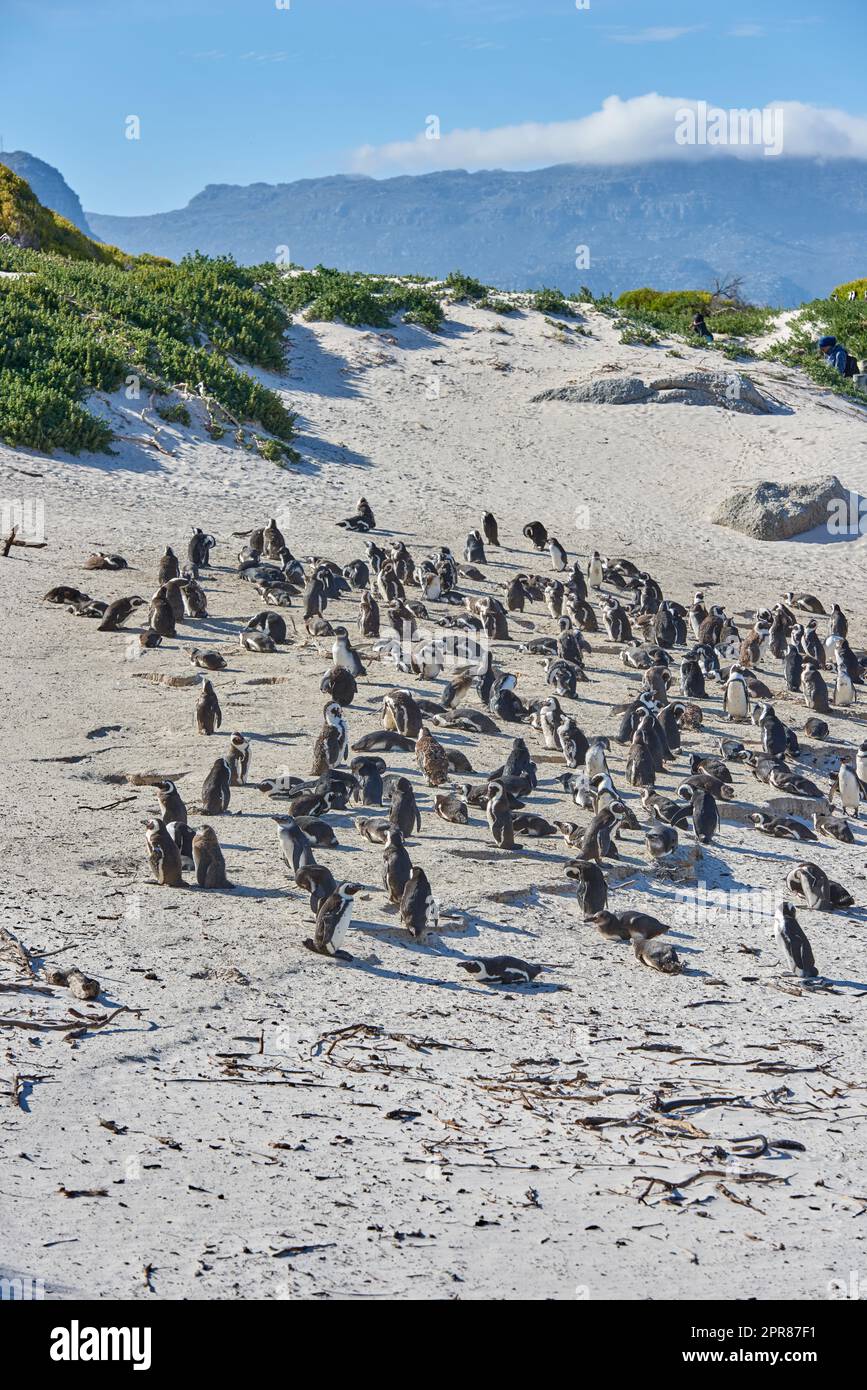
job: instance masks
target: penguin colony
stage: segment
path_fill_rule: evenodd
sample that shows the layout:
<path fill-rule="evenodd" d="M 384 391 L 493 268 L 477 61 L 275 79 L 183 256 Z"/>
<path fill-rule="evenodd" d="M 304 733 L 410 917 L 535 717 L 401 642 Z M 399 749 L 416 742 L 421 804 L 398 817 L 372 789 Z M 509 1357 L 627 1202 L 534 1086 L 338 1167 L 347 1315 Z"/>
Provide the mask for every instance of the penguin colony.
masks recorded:
<path fill-rule="evenodd" d="M 218 676 L 231 662 L 231 648 L 191 647 L 188 660 L 200 674 L 190 711 L 191 733 L 220 741 L 191 814 L 174 781 L 155 782 L 156 811 L 145 820 L 143 848 L 156 883 L 169 889 L 232 890 L 214 819 L 235 813 L 237 789 L 274 802 L 275 860 L 305 899 L 311 929 L 298 945 L 330 959 L 349 960 L 359 893 L 396 912 L 408 939 L 435 945 L 446 883 L 431 884 L 425 866 L 425 837 L 439 819 L 482 827 L 491 855 L 519 856 L 534 840 L 560 837 L 568 853 L 561 870 L 576 899 L 576 920 L 613 945 L 628 944 L 640 965 L 673 976 L 684 969 L 665 923 L 644 910 L 611 910 L 606 866 L 620 858 L 619 846 L 644 853 L 652 874 L 675 872 L 687 845 L 696 857 L 725 833 L 726 803 L 778 795 L 787 809 L 758 808 L 747 815 L 756 835 L 799 842 L 805 858 L 782 875 L 773 928 L 783 968 L 806 982 L 821 978 L 798 911 L 846 912 L 855 896 L 808 858 L 811 843 L 854 843 L 853 825 L 867 796 L 867 740 L 834 747 L 830 780 L 820 786 L 808 755 L 830 734 L 824 714 L 850 712 L 867 680 L 867 655 L 849 646 L 847 616 L 836 601 L 828 612 L 813 594 L 790 591 L 756 612 L 749 629 L 698 590 L 688 604 L 666 595 L 657 580 L 627 557 L 572 557 L 540 521 L 529 522 L 521 532 L 548 567 L 490 582 L 487 551 L 501 547 L 499 523 L 490 511 L 468 535 L 460 561 L 446 545 L 410 550 L 403 540 L 379 543 L 372 508 L 364 498 L 338 526 L 358 536 L 359 555 L 344 566 L 322 556 L 294 557 L 275 519 L 249 533 L 232 562 L 252 616 L 236 633 L 237 650 L 271 656 L 298 642 L 331 655 L 321 679 L 322 716 L 304 767 L 251 777 L 257 731 L 224 732 Z M 74 615 L 96 619 L 99 632 L 133 632 L 142 656 L 208 617 L 207 579 L 217 538 L 195 527 L 182 561 L 170 545 L 159 559 L 152 597 L 131 594 L 107 603 L 62 583 L 43 597 Z M 382 851 L 381 889 L 340 877 L 325 855 L 339 844 L 328 815 L 355 811 L 355 833 Z M 454 958 L 474 980 L 513 987 L 532 984 L 546 967 L 509 956 Z M 596 644 L 614 648 L 624 669 L 624 700 L 605 715 L 589 698 Z M 511 736 L 509 755 L 495 769 L 480 769 L 448 739 L 454 734 Z M 553 821 L 532 806 L 541 791 L 569 799 L 581 817 Z M 395 681 L 376 702 L 373 729 L 356 727 L 368 680 L 381 689 L 383 670 Z M 532 688 L 519 695 L 509 649 L 531 656 L 539 673 Z M 124 570 L 124 557 L 98 552 L 83 563 L 90 570 Z M 625 773 L 618 787 L 607 762 L 614 743 L 625 749 Z M 426 796 L 397 763 L 396 755 L 415 758 Z M 354 605 L 354 627 L 326 615 L 335 603 Z M 703 724 L 722 721 L 726 735 L 703 741 Z M 676 792 L 665 795 L 657 785 L 663 774 L 675 776 Z M 438 699 L 423 692 L 419 682 L 437 682 Z M 482 595 L 466 592 L 466 579 L 486 586 Z"/>

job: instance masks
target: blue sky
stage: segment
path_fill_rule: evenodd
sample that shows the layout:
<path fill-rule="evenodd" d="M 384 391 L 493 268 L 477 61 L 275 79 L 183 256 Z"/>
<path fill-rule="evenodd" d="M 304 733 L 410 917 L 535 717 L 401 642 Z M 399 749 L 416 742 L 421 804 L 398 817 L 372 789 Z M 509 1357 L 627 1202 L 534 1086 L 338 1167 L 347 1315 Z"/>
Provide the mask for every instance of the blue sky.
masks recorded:
<path fill-rule="evenodd" d="M 287 0 L 201 0 L 0 0 L 0 131 L 5 149 L 26 149 L 58 167 L 91 211 L 141 214 L 181 206 L 207 183 L 275 182 L 356 170 L 382 175 L 425 167 L 419 157 L 435 149 L 442 162 L 524 167 L 565 157 L 571 126 L 551 140 L 548 127 L 586 117 L 614 95 L 624 102 L 597 131 L 601 156 L 615 118 L 639 135 L 647 127 L 645 108 L 627 103 L 646 94 L 702 100 L 728 108 L 795 102 L 861 117 L 859 140 L 866 129 L 862 62 L 867 36 L 867 0 L 748 0 L 720 5 L 691 0 L 593 0 L 582 10 L 571 0 Z M 792 129 L 809 128 L 810 152 L 844 153 L 849 128 L 827 128 L 795 112 Z M 439 118 L 442 132 L 471 132 L 457 141 L 413 151 L 431 114 Z M 125 139 L 125 117 L 140 117 L 141 139 Z M 500 132 L 493 143 L 473 133 Z M 541 128 L 528 139 L 526 122 Z"/>

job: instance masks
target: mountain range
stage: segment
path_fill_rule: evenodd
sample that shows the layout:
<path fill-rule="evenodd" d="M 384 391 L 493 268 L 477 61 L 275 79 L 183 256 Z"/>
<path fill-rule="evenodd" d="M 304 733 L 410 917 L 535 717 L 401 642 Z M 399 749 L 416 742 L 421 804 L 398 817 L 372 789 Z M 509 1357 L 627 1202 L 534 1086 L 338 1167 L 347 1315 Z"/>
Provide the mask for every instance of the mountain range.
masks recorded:
<path fill-rule="evenodd" d="M 527 172 L 458 170 L 382 179 L 346 174 L 281 184 L 209 185 L 180 210 L 130 218 L 87 211 L 56 169 L 23 152 L 0 155 L 0 159 L 29 181 L 38 198 L 92 236 L 136 254 L 146 251 L 176 259 L 196 249 L 211 255 L 230 253 L 243 264 L 276 259 L 372 272 L 442 277 L 455 267 L 503 289 L 531 289 L 550 284 L 568 291 L 584 284 L 598 294 L 649 285 L 666 289 L 706 288 L 718 277 L 743 276 L 744 292 L 756 302 L 788 307 L 827 294 L 834 285 L 863 274 L 867 228 L 867 163 L 857 160 L 722 157 L 607 166 L 559 165 Z"/>

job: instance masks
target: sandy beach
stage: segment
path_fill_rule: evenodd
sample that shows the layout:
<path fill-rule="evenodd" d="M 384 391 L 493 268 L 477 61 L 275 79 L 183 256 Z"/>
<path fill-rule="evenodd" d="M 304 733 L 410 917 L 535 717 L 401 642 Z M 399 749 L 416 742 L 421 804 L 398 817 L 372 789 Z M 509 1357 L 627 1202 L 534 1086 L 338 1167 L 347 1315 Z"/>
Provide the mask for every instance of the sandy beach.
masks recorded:
<path fill-rule="evenodd" d="M 381 889 L 381 851 L 358 835 L 352 811 L 330 815 L 340 846 L 317 855 L 336 875 L 364 883 L 345 964 L 304 951 L 310 909 L 281 864 L 272 814 L 283 809 L 252 785 L 234 790 L 229 815 L 214 818 L 234 891 L 169 890 L 155 884 L 146 860 L 143 821 L 157 809 L 152 789 L 127 780 L 149 772 L 172 776 L 193 813 L 205 774 L 235 728 L 252 738 L 252 782 L 283 769 L 306 778 L 321 718 L 328 643 L 307 638 L 296 607 L 293 640 L 274 655 L 238 651 L 237 634 L 259 603 L 235 572 L 239 535 L 276 517 L 296 557 L 363 558 L 363 538 L 336 526 L 363 493 L 375 509 L 379 545 L 401 538 L 417 558 L 447 544 L 457 557 L 487 508 L 498 517 L 501 544 L 461 592 L 498 595 L 516 572 L 551 573 L 521 529 L 540 519 L 574 557 L 625 555 L 654 574 L 668 596 L 688 605 L 699 588 L 747 628 L 756 610 L 801 587 L 846 610 L 853 648 L 867 644 L 863 591 L 867 538 L 813 534 L 766 544 L 710 524 L 713 507 L 741 483 L 836 475 L 854 494 L 867 495 L 864 411 L 780 364 L 756 360 L 743 370 L 790 413 L 756 416 L 671 403 L 620 407 L 531 401 L 540 392 L 605 374 L 662 375 L 674 366 L 720 370 L 719 353 L 623 346 L 609 318 L 588 307 L 585 336 L 557 331 L 538 311 L 505 316 L 455 304 L 440 335 L 403 324 L 384 332 L 296 320 L 288 332 L 286 372 L 256 374 L 299 413 L 299 465 L 283 469 L 203 433 L 160 424 L 162 452 L 128 439 L 110 456 L 53 457 L 0 446 L 3 495 L 43 503 L 46 546 L 0 558 L 5 776 L 3 923 L 32 957 L 35 975 L 2 953 L 0 1276 L 28 1281 L 48 1298 L 826 1299 L 863 1267 L 867 854 L 863 815 L 852 844 L 772 841 L 745 819 L 769 792 L 740 764 L 718 837 L 695 864 L 697 911 L 647 858 L 642 834 L 626 832 L 609 882 L 612 908 L 637 907 L 666 919 L 686 971 L 673 978 L 646 969 L 583 922 L 562 867 L 572 855 L 560 838 L 521 841 L 515 854 L 498 852 L 478 808 L 465 828 L 439 820 L 412 753 L 388 753 L 388 767 L 413 779 L 423 825 L 408 847 L 450 916 L 423 946 L 409 939 Z M 164 546 L 183 552 L 195 524 L 218 539 L 203 580 L 211 615 L 150 652 L 40 599 L 54 584 L 70 584 L 102 599 L 153 592 Z M 805 851 L 857 898 L 849 913 L 800 912 L 824 983 L 807 989 L 782 968 L 768 907 Z M 531 728 L 504 724 L 498 737 L 437 730 L 481 775 L 501 763 L 520 732 L 538 763 L 540 786 L 529 808 L 551 819 L 588 821 L 556 781 L 564 766 Z M 603 632 L 594 636 L 574 714 L 590 738 L 616 731 L 612 710 L 641 687 Z M 547 693 L 542 662 L 516 646 L 555 627 L 538 602 L 510 621 L 510 641 L 492 644 L 526 703 Z M 190 676 L 193 646 L 218 647 L 229 663 L 215 678 L 225 716 L 221 734 L 195 734 L 195 689 L 158 684 L 150 676 Z M 379 727 L 381 696 L 397 682 L 437 699 L 442 681 L 412 681 L 372 658 L 348 716 L 351 741 Z M 867 738 L 862 703 L 831 715 L 827 747 L 804 738 L 801 770 L 825 787 L 838 750 Z M 455 963 L 472 954 L 510 954 L 551 965 L 534 988 L 486 988 Z M 673 795 L 693 751 L 712 753 L 728 728 L 715 692 L 658 786 Z M 146 403 L 114 396 L 97 404 L 121 435 L 154 434 Z M 774 661 L 760 668 L 781 717 L 800 732 L 808 714 Z M 52 964 L 75 965 L 101 983 L 99 999 L 84 1003 L 43 978 Z M 123 554 L 129 571 L 89 573 L 82 562 L 96 548 Z M 357 593 L 327 607 L 357 637 Z M 624 789 L 625 747 L 611 742 L 611 774 Z M 754 749 L 759 731 L 744 723 L 733 732 Z"/>

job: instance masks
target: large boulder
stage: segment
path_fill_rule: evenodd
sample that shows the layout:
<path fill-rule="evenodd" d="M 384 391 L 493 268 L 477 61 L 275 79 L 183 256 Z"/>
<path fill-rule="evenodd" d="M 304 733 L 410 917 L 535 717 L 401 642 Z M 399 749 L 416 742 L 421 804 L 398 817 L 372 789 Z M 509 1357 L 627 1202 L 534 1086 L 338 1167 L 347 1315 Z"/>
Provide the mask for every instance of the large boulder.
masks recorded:
<path fill-rule="evenodd" d="M 690 405 L 713 406 L 741 413 L 760 414 L 774 413 L 782 409 L 776 402 L 764 396 L 750 379 L 739 372 L 733 370 L 724 372 L 691 371 L 655 379 L 648 382 L 634 376 L 602 377 L 548 390 L 532 398 L 534 402 L 557 400 L 584 403 L 619 405 L 624 404 L 673 402 Z"/>
<path fill-rule="evenodd" d="M 849 493 L 834 474 L 819 478 L 787 483 L 764 481 L 738 489 L 718 506 L 711 519 L 714 524 L 728 527 L 759 540 L 786 540 L 829 521 L 829 504 L 838 499 L 848 501 Z"/>

